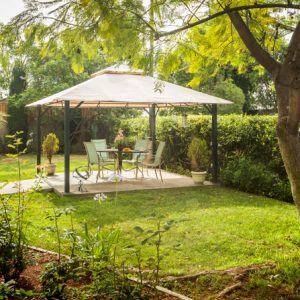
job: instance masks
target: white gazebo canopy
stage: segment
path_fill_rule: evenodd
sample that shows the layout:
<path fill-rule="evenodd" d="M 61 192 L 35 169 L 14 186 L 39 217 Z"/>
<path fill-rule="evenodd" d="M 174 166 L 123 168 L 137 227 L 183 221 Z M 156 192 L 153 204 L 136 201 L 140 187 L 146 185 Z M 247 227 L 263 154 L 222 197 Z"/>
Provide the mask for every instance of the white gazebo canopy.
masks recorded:
<path fill-rule="evenodd" d="M 115 65 L 107 68 L 92 75 L 92 78 L 77 85 L 43 99 L 35 102 L 28 105 L 29 107 L 41 105 L 56 107 L 62 107 L 65 101 L 69 101 L 71 107 L 122 107 L 145 108 L 150 107 L 155 104 L 158 107 L 187 106 L 192 106 L 204 104 L 229 104 L 232 102 L 206 94 L 197 91 L 164 81 L 158 80 L 152 77 L 143 75 L 142 71 L 131 69 L 126 65 Z"/>
<path fill-rule="evenodd" d="M 209 95 L 164 81 L 161 81 L 149 76 L 145 76 L 141 70 L 135 70 L 131 69 L 126 65 L 115 65 L 92 75 L 92 78 L 77 85 L 26 106 L 37 107 L 37 165 L 40 165 L 41 159 L 41 110 L 42 106 L 57 107 L 64 107 L 64 164 L 65 168 L 64 173 L 64 189 L 65 193 L 70 193 L 70 112 L 69 108 L 107 108 L 118 107 L 149 108 L 150 132 L 151 141 L 155 141 L 155 121 L 156 115 L 155 110 L 160 107 L 193 106 L 207 104 L 211 104 L 212 108 L 212 145 L 213 167 L 213 178 L 217 182 L 217 105 L 222 104 L 231 104 L 231 102 L 220 98 Z"/>

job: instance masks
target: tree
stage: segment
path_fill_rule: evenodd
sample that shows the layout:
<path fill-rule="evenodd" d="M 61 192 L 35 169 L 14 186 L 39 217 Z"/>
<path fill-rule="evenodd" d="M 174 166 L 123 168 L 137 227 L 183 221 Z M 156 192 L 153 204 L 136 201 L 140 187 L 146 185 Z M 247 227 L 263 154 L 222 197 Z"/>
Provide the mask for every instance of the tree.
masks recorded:
<path fill-rule="evenodd" d="M 12 76 L 9 87 L 8 110 L 8 129 L 11 134 L 13 134 L 18 131 L 24 131 L 23 141 L 24 139 L 26 142 L 27 130 L 27 115 L 25 112 L 25 105 L 20 98 L 20 94 L 25 90 L 27 85 L 26 80 L 26 74 L 24 69 L 24 65 L 19 61 L 16 61 L 12 71 Z"/>
<path fill-rule="evenodd" d="M 48 36 L 48 45 L 52 43 L 49 37 L 54 34 L 60 37 L 63 44 L 70 48 L 69 54 L 78 60 L 84 53 L 91 54 L 92 43 L 99 43 L 111 56 L 129 60 L 134 64 L 147 66 L 153 49 L 148 50 L 152 36 L 156 41 L 156 59 L 161 70 L 169 75 L 178 65 L 178 61 L 185 59 L 189 71 L 214 72 L 226 65 L 235 66 L 240 73 L 250 68 L 263 73 L 265 69 L 272 76 L 275 87 L 278 109 L 278 120 L 277 131 L 280 150 L 291 185 L 293 197 L 300 216 L 300 143 L 299 138 L 300 108 L 300 40 L 299 1 L 251 0 L 206 0 L 202 1 L 180 0 L 152 0 L 150 7 L 144 7 L 142 1 L 95 1 L 91 0 L 79 1 L 50 0 L 45 2 L 41 0 L 27 0 L 27 11 L 18 16 L 11 25 L 30 26 L 44 19 L 52 19 L 51 31 L 40 32 L 41 36 Z M 283 37 L 288 32 L 293 34 L 286 46 Z M 52 7 L 52 14 L 43 14 L 45 6 Z M 202 76 L 194 76 L 192 84 L 198 84 Z M 286 47 L 286 52 L 279 57 L 274 54 Z M 149 19 L 149 9 L 154 17 Z M 212 65 L 217 58 L 218 66 Z M 207 31 L 206 24 L 212 25 Z M 178 51 L 171 51 L 174 47 Z M 161 43 L 166 44 L 160 48 Z"/>
<path fill-rule="evenodd" d="M 239 87 L 234 84 L 232 80 L 228 79 L 227 80 L 223 80 L 216 83 L 216 84 L 211 90 L 211 94 L 224 99 L 228 99 L 234 103 L 231 105 L 227 105 L 219 108 L 219 112 L 223 113 L 221 114 L 225 114 L 238 113 L 236 114 L 242 113 L 243 106 L 245 99 L 244 93 L 243 92 Z"/>

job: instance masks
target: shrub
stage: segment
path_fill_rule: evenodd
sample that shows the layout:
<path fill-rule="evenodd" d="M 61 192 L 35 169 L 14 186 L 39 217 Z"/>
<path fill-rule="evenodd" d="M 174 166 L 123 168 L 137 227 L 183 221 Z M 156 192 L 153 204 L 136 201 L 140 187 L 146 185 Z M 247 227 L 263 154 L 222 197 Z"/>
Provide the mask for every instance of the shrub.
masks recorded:
<path fill-rule="evenodd" d="M 227 172 L 229 162 L 235 164 L 231 161 L 233 157 L 242 155 L 251 161 L 251 169 L 254 173 L 245 179 L 247 182 L 233 185 L 232 180 L 222 182 L 234 186 L 238 185 L 241 190 L 259 193 L 287 201 L 291 201 L 291 194 L 289 184 L 277 142 L 276 129 L 277 116 L 256 116 L 234 115 L 218 116 L 218 150 L 219 164 L 223 174 Z M 161 117 L 157 118 L 157 139 L 166 141 L 166 147 L 163 155 L 164 167 L 169 170 L 180 170 L 180 173 L 185 173 L 185 170 L 189 169 L 188 146 L 193 136 L 196 136 L 206 141 L 207 145 L 210 145 L 211 139 L 211 116 L 207 115 L 200 115 L 198 116 L 189 116 L 187 125 L 184 125 L 181 117 Z M 147 136 L 147 131 L 148 117 L 141 117 L 133 120 L 124 120 L 121 125 L 126 131 L 126 135 L 135 138 L 138 136 Z M 266 186 L 258 188 L 253 188 L 249 181 L 253 181 L 257 182 L 257 178 L 261 177 L 259 174 L 266 172 L 271 179 L 263 178 Z M 246 173 L 246 167 L 244 166 L 240 173 Z M 256 167 L 252 164 L 258 164 Z M 265 161 L 267 156 L 268 162 Z"/>
<path fill-rule="evenodd" d="M 195 137 L 194 137 L 189 145 L 187 155 L 191 162 L 191 167 L 193 171 L 207 170 L 208 169 L 209 161 L 209 156 L 210 156 L 208 147 L 205 140 Z"/>
<path fill-rule="evenodd" d="M 53 133 L 49 133 L 45 138 L 42 145 L 43 152 L 46 156 L 49 161 L 50 165 L 51 164 L 53 155 L 58 152 L 59 148 L 59 141 L 55 134 Z"/>
<path fill-rule="evenodd" d="M 229 161 L 226 166 L 221 173 L 221 179 L 224 184 L 234 187 L 240 190 L 253 193 L 260 194 L 271 197 L 276 197 L 286 201 L 291 201 L 291 195 L 290 188 L 287 181 L 280 179 L 279 175 L 269 170 L 266 165 L 260 162 L 254 161 L 242 155 L 240 156 L 233 156 Z"/>

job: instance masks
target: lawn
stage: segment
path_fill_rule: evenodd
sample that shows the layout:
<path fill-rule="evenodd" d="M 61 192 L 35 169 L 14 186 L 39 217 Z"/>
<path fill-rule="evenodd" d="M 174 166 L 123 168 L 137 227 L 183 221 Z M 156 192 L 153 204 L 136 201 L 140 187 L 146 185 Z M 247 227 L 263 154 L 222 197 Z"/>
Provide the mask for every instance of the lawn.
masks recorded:
<path fill-rule="evenodd" d="M 38 193 L 30 195 L 25 212 L 28 242 L 32 245 L 56 251 L 57 247 L 56 234 L 50 231 L 54 224 L 47 216 L 55 210 L 72 207 L 76 209 L 73 219 L 75 228 L 80 236 L 83 232 L 83 227 L 86 222 L 92 233 L 96 231 L 99 225 L 103 231 L 120 230 L 120 237 L 117 255 L 131 264 L 137 264 L 132 248 L 141 249 L 144 260 L 155 255 L 155 238 L 142 246 L 141 242 L 151 235 L 157 228 L 159 221 L 163 230 L 161 248 L 163 257 L 161 266 L 164 273 L 175 274 L 185 274 L 207 269 L 222 269 L 237 266 L 242 266 L 255 263 L 280 262 L 289 259 L 300 258 L 299 250 L 300 240 L 300 225 L 294 205 L 263 197 L 249 194 L 218 186 L 202 187 L 132 192 L 113 194 L 108 194 L 108 199 L 104 202 L 95 201 L 92 196 L 78 197 L 66 197 L 60 198 L 51 193 Z M 17 166 L 15 160 L 3 156 L 0 160 L 0 182 L 6 180 L 11 181 L 16 180 Z M 35 173 L 35 155 L 23 155 L 22 160 L 22 178 L 33 178 Z M 74 155 L 71 158 L 71 170 L 78 166 L 86 164 L 86 156 Z M 70 217 L 63 215 L 59 220 L 60 231 L 70 227 Z M 63 156 L 57 155 L 54 159 L 58 166 L 58 172 L 63 172 Z M 69 253 L 69 246 L 68 241 L 63 241 L 63 252 Z"/>
<path fill-rule="evenodd" d="M 161 249 L 163 258 L 161 266 L 164 273 L 174 274 L 191 273 L 201 270 L 210 269 L 222 269 L 237 266 L 242 266 L 256 263 L 275 262 L 299 257 L 300 233 L 300 225 L 294 205 L 221 187 L 201 187 L 124 193 L 114 194 L 109 194 L 107 200 L 101 204 L 92 197 L 66 197 L 60 198 L 50 194 L 36 194 L 31 197 L 26 214 L 28 237 L 29 244 L 57 251 L 57 244 L 54 233 L 48 229 L 55 224 L 45 217 L 55 209 L 74 207 L 76 211 L 73 217 L 75 228 L 79 233 L 83 233 L 83 225 L 85 221 L 94 233 L 99 225 L 105 231 L 120 229 L 118 256 L 132 264 L 136 264 L 135 256 L 130 248 L 134 247 L 139 248 L 143 240 L 156 230 L 159 220 L 162 228 L 168 229 L 162 235 Z M 153 242 L 152 245 L 146 244 L 142 246 L 142 255 L 145 260 L 151 256 L 155 256 L 155 247 Z M 70 227 L 70 218 L 63 215 L 59 221 L 61 230 Z M 68 254 L 69 248 L 64 245 L 64 252 Z"/>
<path fill-rule="evenodd" d="M 17 180 L 17 174 L 18 174 L 17 170 L 18 166 L 15 158 L 10 158 L 0 154 L 0 182 L 13 181 Z M 22 179 L 33 179 L 35 175 L 36 171 L 36 155 L 32 154 L 21 155 L 21 160 L 22 164 L 21 173 Z M 71 155 L 70 164 L 70 169 L 73 170 L 77 167 L 87 164 L 87 160 L 86 155 Z M 57 172 L 63 172 L 64 168 L 64 159 L 63 155 L 54 155 L 53 162 L 57 164 Z M 42 164 L 44 164 L 47 160 L 42 160 Z"/>

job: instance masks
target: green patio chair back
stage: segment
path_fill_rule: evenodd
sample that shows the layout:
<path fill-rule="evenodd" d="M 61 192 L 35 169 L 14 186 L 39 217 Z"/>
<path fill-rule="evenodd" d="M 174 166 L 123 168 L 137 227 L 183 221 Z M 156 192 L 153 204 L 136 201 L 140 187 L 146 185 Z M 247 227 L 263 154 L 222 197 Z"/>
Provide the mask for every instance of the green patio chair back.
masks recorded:
<path fill-rule="evenodd" d="M 160 165 L 161 163 L 161 159 L 163 151 L 165 146 L 165 142 L 161 141 L 160 140 L 155 156 L 154 155 L 154 160 L 153 164 L 156 165 Z"/>
<path fill-rule="evenodd" d="M 134 147 L 135 150 L 145 150 L 145 152 L 148 148 L 148 140 L 144 139 L 146 140 L 137 140 Z M 133 153 L 132 158 L 132 160 L 136 160 L 139 155 L 139 161 L 141 161 L 145 159 L 146 155 L 147 154 L 143 154 Z"/>
<path fill-rule="evenodd" d="M 93 143 L 94 143 L 96 150 L 97 151 L 105 149 L 107 149 L 107 146 L 106 139 L 94 139 L 90 141 Z M 108 153 L 102 152 L 100 154 L 101 159 L 104 160 L 108 160 Z"/>
<path fill-rule="evenodd" d="M 84 142 L 84 146 L 88 157 L 88 161 L 90 165 L 98 164 L 98 157 L 95 146 L 93 142 Z"/>

